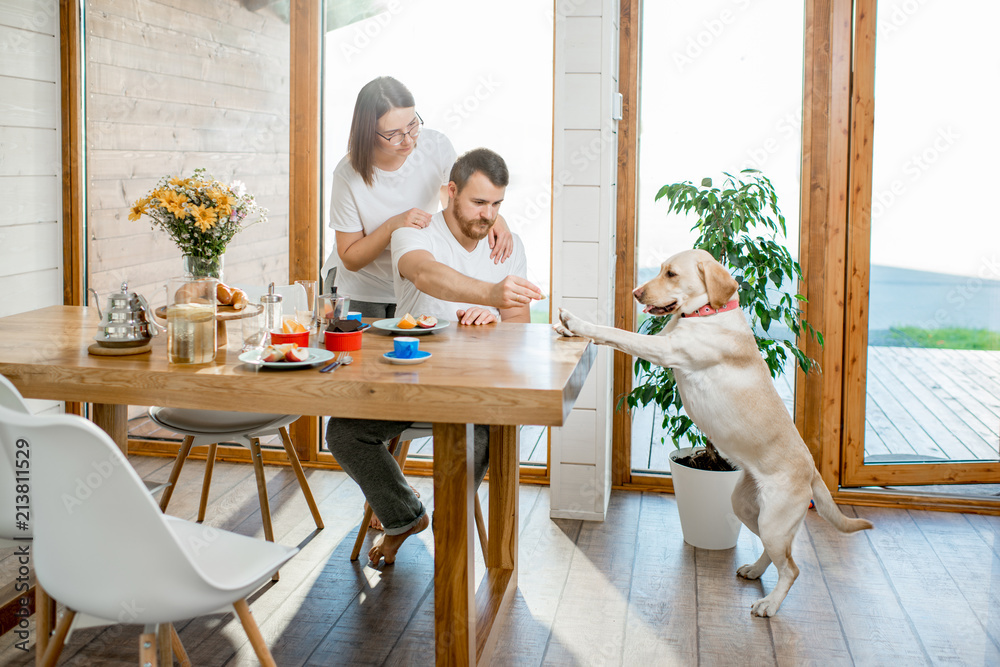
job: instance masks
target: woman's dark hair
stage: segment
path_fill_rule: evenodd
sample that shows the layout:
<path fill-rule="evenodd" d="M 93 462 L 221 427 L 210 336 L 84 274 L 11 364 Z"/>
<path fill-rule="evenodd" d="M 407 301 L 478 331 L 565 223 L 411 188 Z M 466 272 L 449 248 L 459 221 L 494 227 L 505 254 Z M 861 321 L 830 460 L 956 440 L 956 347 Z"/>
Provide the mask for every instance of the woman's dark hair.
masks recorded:
<path fill-rule="evenodd" d="M 397 80 L 387 75 L 375 79 L 364 86 L 360 91 L 356 101 L 348 143 L 348 152 L 351 165 L 362 178 L 368 187 L 372 186 L 374 177 L 373 153 L 376 139 L 376 126 L 378 119 L 393 108 L 406 108 L 415 106 L 414 98 L 409 90 Z"/>
<path fill-rule="evenodd" d="M 457 191 L 462 191 L 470 177 L 477 172 L 482 172 L 495 187 L 506 187 L 509 182 L 509 173 L 503 158 L 496 153 L 486 148 L 478 148 L 467 152 L 457 159 L 451 170 L 449 179 L 456 183 Z"/>

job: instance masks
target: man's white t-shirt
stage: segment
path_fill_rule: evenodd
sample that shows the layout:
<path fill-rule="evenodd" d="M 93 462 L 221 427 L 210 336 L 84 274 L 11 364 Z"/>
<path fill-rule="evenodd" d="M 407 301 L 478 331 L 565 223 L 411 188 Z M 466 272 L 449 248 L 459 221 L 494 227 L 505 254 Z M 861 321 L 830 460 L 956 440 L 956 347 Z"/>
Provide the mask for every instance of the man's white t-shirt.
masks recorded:
<path fill-rule="evenodd" d="M 464 310 L 476 304 L 461 303 L 444 301 L 420 292 L 411 281 L 400 276 L 398 270 L 399 259 L 407 253 L 416 250 L 426 250 L 438 261 L 467 276 L 491 283 L 496 283 L 513 274 L 527 279 L 527 266 L 524 246 L 518 235 L 513 234 L 514 248 L 510 257 L 504 262 L 496 265 L 490 257 L 491 250 L 487 239 L 480 240 L 475 249 L 469 252 L 460 244 L 448 227 L 442 212 L 437 212 L 431 219 L 429 226 L 421 230 L 410 228 L 402 228 L 393 233 L 391 243 L 392 267 L 395 284 L 396 312 L 399 317 L 409 313 L 416 317 L 427 315 L 450 321 L 456 320 L 456 310 Z M 500 315 L 496 308 L 488 307 L 496 315 Z"/>
<path fill-rule="evenodd" d="M 344 157 L 334 170 L 331 197 L 329 227 L 335 231 L 371 233 L 390 218 L 416 207 L 432 214 L 440 209 L 439 189 L 448 183 L 451 169 L 458 155 L 445 134 L 426 128 L 419 135 L 416 148 L 397 171 L 384 171 L 375 167 L 373 184 L 370 189 L 351 165 L 348 155 Z M 344 268 L 335 247 L 324 267 L 324 272 L 337 266 L 336 283 L 339 292 L 358 300 L 385 303 L 395 302 L 392 274 L 391 254 L 388 248 L 367 266 L 358 271 L 350 271 Z"/>

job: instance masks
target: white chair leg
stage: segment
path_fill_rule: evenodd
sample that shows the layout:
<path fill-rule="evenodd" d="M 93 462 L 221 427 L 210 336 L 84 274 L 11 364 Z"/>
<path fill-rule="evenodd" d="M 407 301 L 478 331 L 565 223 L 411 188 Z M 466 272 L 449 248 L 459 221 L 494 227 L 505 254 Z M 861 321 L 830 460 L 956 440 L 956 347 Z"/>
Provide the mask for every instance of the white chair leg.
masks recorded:
<path fill-rule="evenodd" d="M 264 639 L 261 634 L 258 626 L 252 616 L 248 606 L 246 600 L 239 600 L 233 605 L 259 661 L 263 667 L 276 667 L 276 664 Z"/>
<path fill-rule="evenodd" d="M 250 441 L 251 456 L 253 463 L 257 486 L 264 534 L 267 541 L 274 542 L 267 490 L 259 439 L 251 436 Z M 280 577 L 277 571 L 272 576 L 272 581 L 278 581 Z"/>
<path fill-rule="evenodd" d="M 72 622 L 76 614 L 72 609 L 66 608 L 62 617 L 56 627 L 55 633 L 49 640 L 43 655 L 40 660 L 36 658 L 36 663 L 42 667 L 51 667 L 55 665 L 60 655 Z"/>
<path fill-rule="evenodd" d="M 156 632 L 145 632 L 139 636 L 139 663 L 140 667 L 156 667 L 158 663 L 157 658 L 157 636 Z"/>
<path fill-rule="evenodd" d="M 170 624 L 171 640 L 173 651 L 176 656 L 178 661 L 182 667 L 192 667 L 189 657 L 173 624 Z"/>
<path fill-rule="evenodd" d="M 202 523 L 205 518 L 211 483 L 217 451 L 218 443 L 212 443 L 209 448 L 205 469 L 197 522 Z"/>
<path fill-rule="evenodd" d="M 179 449 L 178 455 L 171 471 L 167 487 L 165 488 L 161 497 L 160 506 L 161 511 L 165 512 L 179 477 L 181 470 L 192 447 L 194 439 L 193 436 L 186 436 L 183 441 Z"/>
<path fill-rule="evenodd" d="M 295 474 L 302 492 L 318 529 L 322 530 L 324 526 L 322 518 L 306 478 L 296 451 L 287 431 L 286 427 L 281 427 L 279 430 L 287 457 Z"/>

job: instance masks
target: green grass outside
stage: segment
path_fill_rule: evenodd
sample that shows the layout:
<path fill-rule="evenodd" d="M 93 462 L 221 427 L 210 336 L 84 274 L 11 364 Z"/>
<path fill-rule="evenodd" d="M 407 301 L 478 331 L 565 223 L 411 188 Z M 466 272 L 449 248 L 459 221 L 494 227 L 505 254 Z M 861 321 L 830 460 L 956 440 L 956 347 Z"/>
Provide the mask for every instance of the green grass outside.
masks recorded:
<path fill-rule="evenodd" d="M 951 328 L 927 329 L 908 326 L 891 328 L 880 337 L 879 345 L 930 348 L 972 350 L 1000 350 L 1000 332 L 983 329 Z"/>

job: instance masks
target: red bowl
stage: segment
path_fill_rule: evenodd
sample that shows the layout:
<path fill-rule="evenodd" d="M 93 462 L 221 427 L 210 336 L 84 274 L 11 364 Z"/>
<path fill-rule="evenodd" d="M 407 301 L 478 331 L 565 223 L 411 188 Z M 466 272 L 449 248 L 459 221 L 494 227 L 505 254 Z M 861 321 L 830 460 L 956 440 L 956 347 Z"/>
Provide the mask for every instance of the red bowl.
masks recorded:
<path fill-rule="evenodd" d="M 309 347 L 309 331 L 304 332 L 290 333 L 271 332 L 271 344 L 277 345 L 294 343 L 301 347 Z"/>
<path fill-rule="evenodd" d="M 328 351 L 351 351 L 360 350 L 362 346 L 362 339 L 363 331 L 360 330 L 352 332 L 337 332 L 325 331 L 325 346 Z"/>

